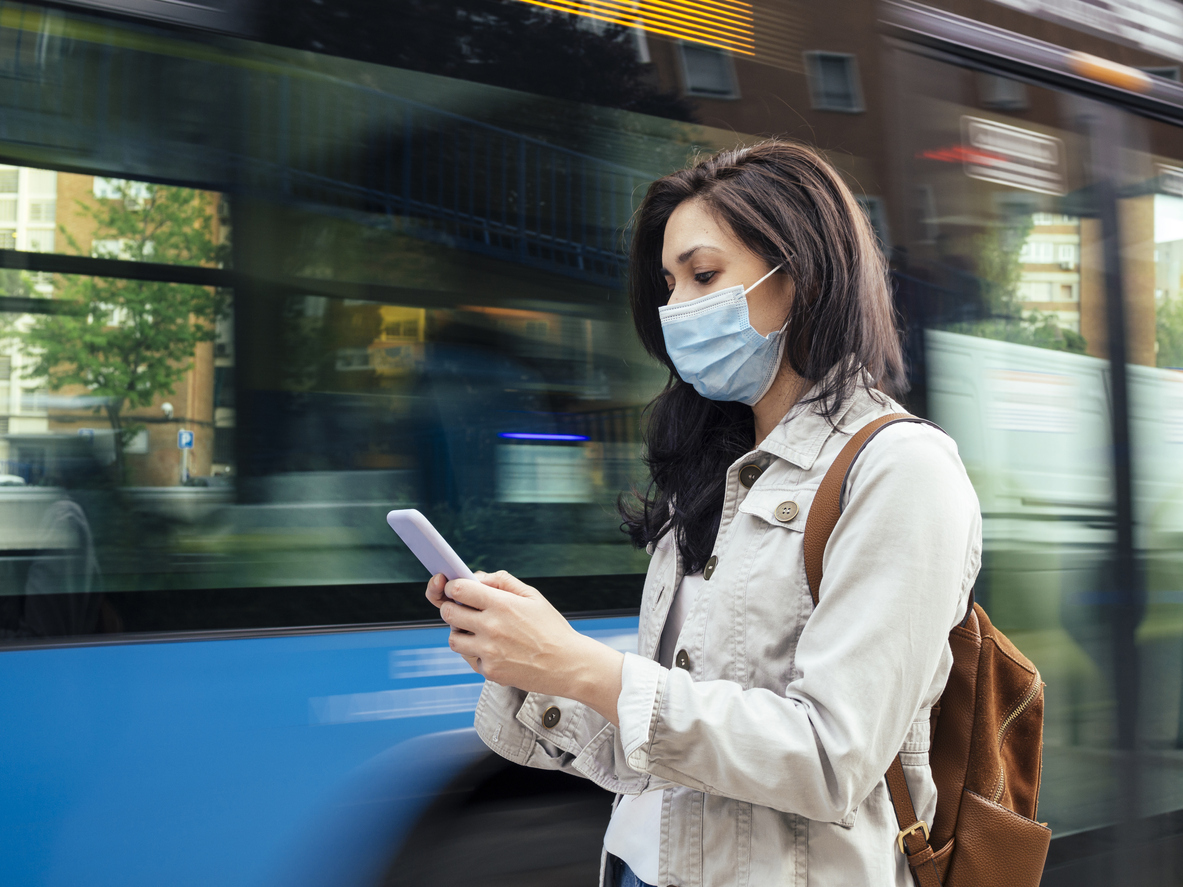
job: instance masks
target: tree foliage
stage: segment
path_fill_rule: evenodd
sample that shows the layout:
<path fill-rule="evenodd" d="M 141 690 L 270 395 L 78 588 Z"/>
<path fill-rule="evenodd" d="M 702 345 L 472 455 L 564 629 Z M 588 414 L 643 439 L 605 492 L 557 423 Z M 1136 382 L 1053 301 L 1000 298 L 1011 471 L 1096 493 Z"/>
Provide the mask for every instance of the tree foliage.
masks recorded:
<path fill-rule="evenodd" d="M 81 386 L 99 400 L 115 434 L 117 462 L 122 473 L 122 449 L 140 427 L 126 421 L 125 411 L 150 406 L 158 396 L 169 395 L 192 365 L 197 344 L 214 339 L 216 319 L 227 309 L 227 294 L 211 288 L 140 280 L 61 275 L 55 279 L 55 297 L 63 303 L 61 313 L 38 316 L 21 335 L 37 362 L 31 373 L 45 378 L 50 389 Z M 213 207 L 209 195 L 193 190 L 123 181 L 116 197 L 97 200 L 95 205 L 79 202 L 77 211 L 93 220 L 96 257 L 190 265 L 210 265 L 222 257 L 213 237 Z M 63 226 L 60 230 L 76 253 L 83 251 Z"/>
<path fill-rule="evenodd" d="M 978 320 L 955 324 L 950 329 L 955 332 L 1042 348 L 1085 354 L 1088 343 L 1081 334 L 1060 324 L 1059 318 L 1053 312 L 1024 311 L 1017 293 L 1022 273 L 1020 254 L 1033 226 L 1030 214 L 1012 218 L 1011 222 L 991 229 L 976 238 L 977 274 L 981 284 L 984 304 L 988 316 Z"/>
<path fill-rule="evenodd" d="M 1157 347 L 1156 360 L 1157 367 L 1183 368 L 1183 298 L 1165 298 L 1158 303 L 1156 313 L 1156 343 Z"/>
<path fill-rule="evenodd" d="M 1031 311 L 1021 316 L 1002 316 L 954 325 L 950 330 L 971 335 L 1035 347 L 1081 354 L 1086 353 L 1087 343 L 1082 335 L 1069 328 L 1060 325 L 1058 317 L 1053 313 Z"/>
<path fill-rule="evenodd" d="M 34 289 L 29 272 L 13 269 L 0 269 L 0 296 L 20 298 L 35 298 L 39 295 Z M 17 338 L 19 328 L 18 324 L 23 315 L 16 313 L 0 313 L 0 343 L 8 344 Z"/>

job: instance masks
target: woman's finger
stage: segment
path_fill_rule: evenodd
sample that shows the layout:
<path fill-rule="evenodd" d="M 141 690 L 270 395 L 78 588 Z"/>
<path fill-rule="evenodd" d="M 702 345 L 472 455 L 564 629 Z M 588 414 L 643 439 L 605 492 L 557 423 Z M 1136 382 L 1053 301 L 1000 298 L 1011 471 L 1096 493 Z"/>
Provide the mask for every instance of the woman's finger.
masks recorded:
<path fill-rule="evenodd" d="M 427 584 L 426 591 L 426 598 L 438 609 L 447 598 L 444 592 L 444 587 L 446 583 L 445 577 L 441 574 L 434 574 Z"/>
<path fill-rule="evenodd" d="M 446 594 L 451 600 L 459 602 L 474 609 L 481 610 L 486 609 L 495 602 L 497 597 L 501 592 L 494 588 L 476 581 L 459 579 L 446 583 Z"/>
<path fill-rule="evenodd" d="M 440 610 L 441 616 L 453 629 L 474 633 L 480 628 L 483 612 L 452 601 L 446 601 Z"/>
<path fill-rule="evenodd" d="M 471 656 L 462 656 L 462 658 L 471 669 L 475 672 L 483 675 L 482 666 L 482 661 L 479 657 Z"/>
<path fill-rule="evenodd" d="M 459 654 L 467 661 L 470 658 L 478 658 L 478 653 L 476 648 L 478 643 L 474 635 L 464 633 L 457 630 L 452 630 L 449 635 L 448 641 L 450 649 Z"/>
<path fill-rule="evenodd" d="M 481 581 L 484 585 L 526 597 L 537 597 L 541 594 L 533 588 L 506 571 L 498 571 L 491 574 L 486 574 Z"/>

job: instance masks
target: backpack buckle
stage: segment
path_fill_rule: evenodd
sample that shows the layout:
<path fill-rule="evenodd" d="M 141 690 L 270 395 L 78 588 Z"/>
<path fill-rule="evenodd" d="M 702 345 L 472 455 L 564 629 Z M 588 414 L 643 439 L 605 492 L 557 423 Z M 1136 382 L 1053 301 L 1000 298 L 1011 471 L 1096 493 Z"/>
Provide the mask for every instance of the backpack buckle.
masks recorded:
<path fill-rule="evenodd" d="M 906 838 L 918 830 L 922 831 L 926 843 L 930 837 L 930 831 L 926 822 L 922 821 L 918 821 L 905 829 L 900 830 L 897 837 L 897 843 L 901 853 L 907 855 L 908 853 L 904 843 Z"/>

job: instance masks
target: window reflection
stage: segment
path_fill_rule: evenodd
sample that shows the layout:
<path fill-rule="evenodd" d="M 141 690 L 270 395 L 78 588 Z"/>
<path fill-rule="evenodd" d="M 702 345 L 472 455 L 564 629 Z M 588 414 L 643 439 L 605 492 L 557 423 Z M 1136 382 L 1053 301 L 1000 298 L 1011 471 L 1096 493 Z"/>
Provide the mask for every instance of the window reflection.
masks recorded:
<path fill-rule="evenodd" d="M 1134 480 L 1132 497 L 1138 577 L 1114 574 L 1116 531 L 1110 319 L 1098 191 L 1091 169 L 1088 121 L 1097 111 L 1082 100 L 1025 84 L 1017 101 L 1004 82 L 915 58 L 909 64 L 918 106 L 903 148 L 910 162 L 908 252 L 899 280 L 902 299 L 914 318 L 923 318 L 927 413 L 953 435 L 980 497 L 984 517 L 985 557 L 976 591 L 992 618 L 1039 667 L 1046 683 L 1044 780 L 1039 812 L 1059 834 L 1118 821 L 1133 797 L 1145 816 L 1178 808 L 1180 795 L 1173 776 L 1183 744 L 1183 454 L 1183 374 L 1178 325 L 1183 233 L 1183 189 L 1178 188 L 1180 161 L 1164 151 L 1177 136 L 1170 127 L 1129 118 L 1120 137 L 1150 150 L 1126 150 L 1116 180 L 1120 267 L 1115 269 L 1124 302 Z M 1137 624 L 1138 687 L 1123 682 L 1121 607 L 1145 580 L 1147 599 Z M 1119 747 L 1118 700 L 1137 694 L 1138 789 L 1132 792 Z M 1018 154 L 1021 145 L 1048 150 L 1029 164 Z"/>
<path fill-rule="evenodd" d="M 1160 367 L 1183 368 L 1183 195 L 1171 193 L 1159 193 L 1154 196 L 1154 257 L 1155 271 L 1156 365 Z M 1160 180 L 1163 186 L 1173 188 L 1177 183 L 1183 186 L 1183 171 L 1165 167 L 1166 172 L 1160 172 Z"/>
<path fill-rule="evenodd" d="M 1137 281 L 1142 289 L 1132 296 L 1144 306 L 1144 326 L 1153 321 L 1154 347 L 1144 360 L 1149 365 L 1130 367 L 1131 431 L 1135 449 L 1135 539 L 1145 570 L 1147 602 L 1137 635 L 1142 673 L 1139 739 L 1145 748 L 1178 753 L 1183 747 L 1183 577 L 1183 438 L 1183 372 L 1175 368 L 1183 366 L 1183 305 L 1180 301 L 1180 260 L 1183 255 L 1183 198 L 1178 193 L 1178 158 L 1153 157 L 1152 194 L 1129 199 L 1127 213 L 1137 213 L 1142 240 L 1126 245 L 1127 278 Z M 1153 803 L 1161 809 L 1171 809 L 1173 797 L 1158 786 L 1147 789 Z M 1162 127 L 1153 127 L 1152 137 L 1167 136 Z"/>
<path fill-rule="evenodd" d="M 984 521 L 983 568 L 974 591 L 995 622 L 1038 666 L 1046 683 L 1044 778 L 1039 813 L 1058 834 L 1116 820 L 1119 792 L 1110 754 L 1116 743 L 1116 689 L 1110 616 L 1114 583 L 1109 567 L 1115 539 L 1110 402 L 1104 287 L 1098 223 L 1085 159 L 1088 155 L 1070 101 L 1050 91 L 1004 81 L 917 59 L 909 62 L 918 101 L 905 142 L 913 207 L 906 269 L 900 276 L 900 292 L 913 317 L 922 319 L 927 413 L 954 437 L 980 499 Z"/>

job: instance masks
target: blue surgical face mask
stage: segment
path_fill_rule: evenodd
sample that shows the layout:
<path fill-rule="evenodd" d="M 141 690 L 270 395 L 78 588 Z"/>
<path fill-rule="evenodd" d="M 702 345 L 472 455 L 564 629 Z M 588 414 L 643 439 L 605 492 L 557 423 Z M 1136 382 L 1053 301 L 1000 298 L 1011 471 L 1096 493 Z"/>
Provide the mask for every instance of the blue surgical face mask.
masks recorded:
<path fill-rule="evenodd" d="M 750 325 L 746 294 L 778 270 L 779 265 L 746 290 L 741 284 L 683 303 L 659 307 L 659 314 L 667 351 L 680 377 L 704 397 L 718 401 L 733 401 L 754 405 L 767 393 L 778 371 L 783 354 L 784 340 L 783 330 L 775 330 L 767 336 L 762 335 Z"/>

